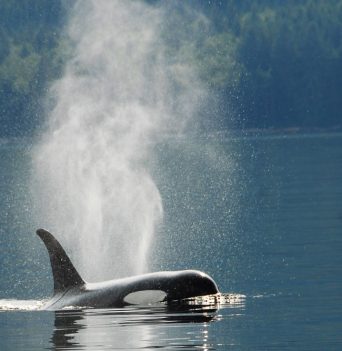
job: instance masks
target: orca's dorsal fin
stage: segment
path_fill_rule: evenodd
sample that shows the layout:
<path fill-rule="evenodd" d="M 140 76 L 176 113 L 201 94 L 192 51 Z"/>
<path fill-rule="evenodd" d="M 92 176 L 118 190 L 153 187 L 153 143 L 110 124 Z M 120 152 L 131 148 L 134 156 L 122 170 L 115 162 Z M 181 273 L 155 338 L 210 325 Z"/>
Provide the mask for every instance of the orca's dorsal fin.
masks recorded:
<path fill-rule="evenodd" d="M 59 242 L 55 239 L 53 235 L 47 231 L 43 229 L 38 229 L 36 232 L 44 243 L 48 251 L 50 259 L 54 282 L 54 293 L 60 292 L 72 287 L 80 286 L 85 284 L 85 283 L 77 271 L 74 267 L 71 261 L 62 247 Z"/>

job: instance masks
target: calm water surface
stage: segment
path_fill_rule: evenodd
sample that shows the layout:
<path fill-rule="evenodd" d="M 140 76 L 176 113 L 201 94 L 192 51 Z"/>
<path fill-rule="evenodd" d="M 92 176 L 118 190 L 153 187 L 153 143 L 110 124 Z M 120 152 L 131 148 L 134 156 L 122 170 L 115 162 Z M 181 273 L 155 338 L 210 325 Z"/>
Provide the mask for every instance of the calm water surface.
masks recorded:
<path fill-rule="evenodd" d="M 178 140 L 159 146 L 159 159 L 151 165 L 164 201 L 165 213 L 165 227 L 155 242 L 150 259 L 153 270 L 194 268 L 206 271 L 217 281 L 221 291 L 246 295 L 244 299 L 223 305 L 219 308 L 167 309 L 162 306 L 118 309 L 50 312 L 31 310 L 37 307 L 37 300 L 49 296 L 52 286 L 47 254 L 44 247 L 34 235 L 34 231 L 39 225 L 39 218 L 30 202 L 29 190 L 29 146 L 23 142 L 3 143 L 0 149 L 0 350 L 104 350 L 108 349 L 129 350 L 144 349 L 187 350 L 342 350 L 342 134 L 293 136 L 262 136 L 254 138 L 208 138 L 200 140 Z M 18 299 L 35 299 L 23 303 Z"/>

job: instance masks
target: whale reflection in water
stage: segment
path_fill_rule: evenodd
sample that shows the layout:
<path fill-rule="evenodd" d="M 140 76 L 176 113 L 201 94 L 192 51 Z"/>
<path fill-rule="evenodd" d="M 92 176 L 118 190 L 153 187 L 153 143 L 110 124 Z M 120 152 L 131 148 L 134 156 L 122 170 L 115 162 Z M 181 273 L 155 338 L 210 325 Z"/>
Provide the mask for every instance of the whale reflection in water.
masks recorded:
<path fill-rule="evenodd" d="M 219 321 L 228 315 L 232 318 L 237 318 L 244 310 L 244 295 L 224 294 L 220 298 L 220 302 L 212 296 L 208 296 L 176 302 L 171 304 L 146 306 L 130 305 L 120 308 L 73 310 L 63 310 L 55 311 L 55 323 L 51 340 L 56 350 L 73 349 L 99 349 L 109 345 L 115 345 L 116 349 L 168 349 L 172 343 L 172 349 L 201 350 L 207 350 L 210 342 L 210 330 L 209 323 Z M 225 310 L 224 317 L 218 314 L 218 308 Z"/>

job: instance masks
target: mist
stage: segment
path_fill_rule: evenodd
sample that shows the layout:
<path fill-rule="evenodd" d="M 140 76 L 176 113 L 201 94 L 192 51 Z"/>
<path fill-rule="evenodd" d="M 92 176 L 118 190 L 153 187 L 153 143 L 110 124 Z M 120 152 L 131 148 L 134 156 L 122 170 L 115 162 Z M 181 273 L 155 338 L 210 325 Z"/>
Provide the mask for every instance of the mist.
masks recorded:
<path fill-rule="evenodd" d="M 163 224 L 163 205 L 159 191 L 151 174 L 150 165 L 155 156 L 155 144 L 172 135 L 184 133 L 196 114 L 199 102 L 203 94 L 195 72 L 189 63 L 167 55 L 167 44 L 161 35 L 171 7 L 151 6 L 139 1 L 82 0 L 77 2 L 72 10 L 66 30 L 66 38 L 71 43 L 72 51 L 61 78 L 52 85 L 47 98 L 50 107 L 46 115 L 46 123 L 38 138 L 32 154 L 32 184 L 37 226 L 46 228 L 56 235 L 85 279 L 93 281 L 143 273 L 149 270 L 148 260 L 151 243 Z"/>

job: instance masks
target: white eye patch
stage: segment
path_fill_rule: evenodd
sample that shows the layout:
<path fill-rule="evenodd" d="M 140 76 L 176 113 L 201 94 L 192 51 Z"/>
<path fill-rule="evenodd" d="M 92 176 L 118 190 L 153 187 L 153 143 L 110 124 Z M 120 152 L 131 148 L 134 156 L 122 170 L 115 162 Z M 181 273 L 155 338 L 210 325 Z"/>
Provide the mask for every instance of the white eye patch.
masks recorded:
<path fill-rule="evenodd" d="M 167 294 L 163 291 L 161 290 L 140 290 L 142 291 L 137 291 L 129 294 L 124 297 L 124 302 L 128 303 L 129 304 L 140 305 L 138 304 L 144 305 L 148 304 L 157 303 L 163 301 Z"/>

